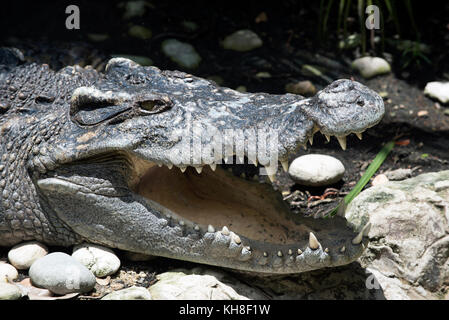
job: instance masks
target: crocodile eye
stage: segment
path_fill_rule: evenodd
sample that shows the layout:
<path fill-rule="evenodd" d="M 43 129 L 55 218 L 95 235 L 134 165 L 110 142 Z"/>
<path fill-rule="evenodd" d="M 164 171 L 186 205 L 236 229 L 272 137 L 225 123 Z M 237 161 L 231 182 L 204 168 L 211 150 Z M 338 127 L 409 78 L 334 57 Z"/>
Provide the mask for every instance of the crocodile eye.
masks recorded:
<path fill-rule="evenodd" d="M 150 99 L 145 99 L 137 102 L 137 105 L 143 114 L 152 114 L 162 112 L 171 108 L 172 106 L 172 101 L 167 97 L 158 97 L 160 98 Z"/>

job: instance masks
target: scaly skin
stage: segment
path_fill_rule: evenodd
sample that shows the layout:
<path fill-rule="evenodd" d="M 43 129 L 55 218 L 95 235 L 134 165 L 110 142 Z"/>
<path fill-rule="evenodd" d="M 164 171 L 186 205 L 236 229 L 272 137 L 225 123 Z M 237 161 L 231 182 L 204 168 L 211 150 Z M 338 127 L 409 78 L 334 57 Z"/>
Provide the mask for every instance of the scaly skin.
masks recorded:
<path fill-rule="evenodd" d="M 314 219 L 293 215 L 268 184 L 260 184 L 230 173 L 202 159 L 194 163 L 195 151 L 182 159 L 182 138 L 187 136 L 193 147 L 210 152 L 213 138 L 196 139 L 191 128 L 192 123 L 215 128 L 220 132 L 230 129 L 271 128 L 278 134 L 278 143 L 266 150 L 265 155 L 274 151 L 284 166 L 289 154 L 306 143 L 318 130 L 327 135 L 336 135 L 344 145 L 344 137 L 352 132 L 360 133 L 379 122 L 384 112 L 383 100 L 373 91 L 354 81 L 339 79 L 310 99 L 290 94 L 241 93 L 179 71 L 161 71 L 154 67 L 142 67 L 126 59 L 116 58 L 108 63 L 105 74 L 75 66 L 55 72 L 44 65 L 20 64 L 17 54 L 8 50 L 0 51 L 0 245 L 9 246 L 27 240 L 37 240 L 52 245 L 68 246 L 83 242 L 92 242 L 119 249 L 260 273 L 297 273 L 324 267 L 338 266 L 355 260 L 362 252 L 368 227 L 355 233 L 347 226 L 344 217 L 337 216 L 331 219 Z M 263 153 L 251 154 L 252 146 L 260 152 L 262 139 L 258 132 L 256 143 L 250 144 L 249 130 L 243 133 L 243 156 L 268 166 Z M 232 155 L 237 152 L 234 143 L 225 140 L 223 146 Z M 169 170 L 175 163 L 185 174 L 176 169 Z"/>

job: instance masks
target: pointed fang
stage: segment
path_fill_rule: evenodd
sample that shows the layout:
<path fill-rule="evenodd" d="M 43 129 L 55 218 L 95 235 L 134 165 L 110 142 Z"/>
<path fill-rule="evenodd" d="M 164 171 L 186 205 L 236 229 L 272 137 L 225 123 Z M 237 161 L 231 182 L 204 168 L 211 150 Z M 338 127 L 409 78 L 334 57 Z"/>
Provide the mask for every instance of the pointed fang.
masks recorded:
<path fill-rule="evenodd" d="M 341 137 L 337 136 L 337 139 L 340 145 L 343 150 L 346 150 L 346 138 L 345 136 Z"/>
<path fill-rule="evenodd" d="M 315 250 L 319 248 L 320 246 L 320 244 L 315 236 L 312 232 L 310 232 L 309 237 L 309 247 L 313 250 Z"/>
<path fill-rule="evenodd" d="M 355 132 L 355 133 L 359 140 L 362 140 L 362 132 Z"/>
<path fill-rule="evenodd" d="M 289 164 L 287 160 L 283 161 L 280 161 L 283 168 L 285 172 L 289 172 L 288 171 Z"/>
<path fill-rule="evenodd" d="M 196 170 L 198 174 L 201 174 L 202 170 L 202 167 L 195 167 Z"/>
<path fill-rule="evenodd" d="M 367 236 L 369 232 L 371 227 L 371 223 L 369 223 L 364 226 L 364 227 L 359 233 L 352 241 L 353 244 L 356 245 L 361 243 L 363 238 L 363 236 Z"/>

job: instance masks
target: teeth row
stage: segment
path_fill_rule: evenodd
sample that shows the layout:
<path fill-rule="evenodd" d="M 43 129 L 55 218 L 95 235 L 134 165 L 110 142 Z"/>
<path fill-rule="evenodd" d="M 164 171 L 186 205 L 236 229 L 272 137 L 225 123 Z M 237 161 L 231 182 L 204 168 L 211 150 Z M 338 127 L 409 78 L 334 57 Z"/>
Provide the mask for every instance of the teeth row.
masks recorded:
<path fill-rule="evenodd" d="M 342 149 L 346 150 L 347 145 L 346 140 L 346 136 L 336 136 L 337 139 Z M 281 165 L 284 171 L 288 173 L 289 165 L 288 160 L 280 160 Z M 311 146 L 313 143 L 313 135 L 320 130 L 318 128 L 314 128 L 312 136 L 308 137 L 308 140 Z M 268 175 L 269 180 L 273 183 L 276 179 L 274 172 L 273 174 Z M 201 174 L 203 167 L 201 166 L 194 166 L 198 174 Z M 226 164 L 232 162 L 232 157 L 228 157 L 223 159 Z M 215 171 L 217 164 L 215 163 L 209 164 L 212 171 Z M 362 132 L 354 132 L 359 139 L 362 140 Z M 184 173 L 188 166 L 178 166 L 180 170 Z M 256 158 L 250 161 L 256 166 L 258 166 L 258 162 Z M 331 135 L 324 134 L 328 142 L 330 141 Z M 244 158 L 239 156 L 239 163 L 243 163 Z M 167 164 L 167 167 L 172 170 L 173 164 Z M 302 146 L 307 150 L 307 144 Z M 162 164 L 159 163 L 158 166 L 162 168 Z"/>
<path fill-rule="evenodd" d="M 347 136 L 336 136 L 337 139 L 342 149 L 345 150 L 347 146 L 346 139 Z M 308 140 L 311 146 L 313 144 L 313 134 L 316 132 L 315 129 L 312 135 L 312 136 L 308 137 Z M 357 139 L 362 140 L 362 132 L 354 132 L 354 134 L 359 138 Z M 324 135 L 326 138 L 327 142 L 330 142 L 331 136 L 332 135 L 325 134 Z M 306 145 L 305 148 L 306 150 Z"/>
<path fill-rule="evenodd" d="M 242 244 L 241 238 L 235 233 L 229 230 L 227 226 L 223 226 L 221 230 L 217 232 L 214 226 L 208 224 L 207 231 L 209 233 L 214 233 L 219 234 L 230 237 L 232 242 L 238 245 Z M 357 235 L 352 241 L 352 245 L 357 245 L 361 243 L 364 236 L 367 237 L 371 227 L 371 223 L 367 223 L 364 227 Z M 322 247 L 314 233 L 310 231 L 309 235 L 308 246 L 311 250 L 316 250 Z M 299 247 L 296 251 L 289 249 L 287 253 L 290 256 L 296 252 L 297 255 L 301 255 L 303 252 Z M 283 251 L 277 251 L 276 256 L 280 257 L 284 256 Z M 340 253 L 344 253 L 347 247 L 343 246 L 339 249 Z M 182 219 L 178 222 L 181 227 L 185 227 L 185 223 Z M 246 248 L 247 254 L 251 254 L 251 248 L 247 245 Z M 196 224 L 193 229 L 196 231 L 200 231 L 200 227 Z M 264 258 L 269 256 L 268 252 L 263 252 Z M 324 252 L 328 253 L 329 249 L 325 247 Z"/>

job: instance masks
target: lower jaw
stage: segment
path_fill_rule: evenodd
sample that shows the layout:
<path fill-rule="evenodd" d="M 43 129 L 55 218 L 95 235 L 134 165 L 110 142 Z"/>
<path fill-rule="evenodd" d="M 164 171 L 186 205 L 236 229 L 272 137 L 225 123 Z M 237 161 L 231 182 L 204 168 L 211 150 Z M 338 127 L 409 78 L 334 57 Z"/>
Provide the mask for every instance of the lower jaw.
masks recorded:
<path fill-rule="evenodd" d="M 267 184 L 243 180 L 220 168 L 214 171 L 207 167 L 199 174 L 192 168 L 188 168 L 184 173 L 164 167 L 151 166 L 135 187 L 136 193 L 159 204 L 167 209 L 166 217 L 172 227 L 180 228 L 182 235 L 188 239 L 184 245 L 192 247 L 177 256 L 170 253 L 163 255 L 175 258 L 253 272 L 278 274 L 283 273 L 296 273 L 326 267 L 346 264 L 358 258 L 364 252 L 363 237 L 355 244 L 353 240 L 356 235 L 346 225 L 346 220 L 340 216 L 330 219 L 316 219 L 293 215 L 277 193 Z"/>

